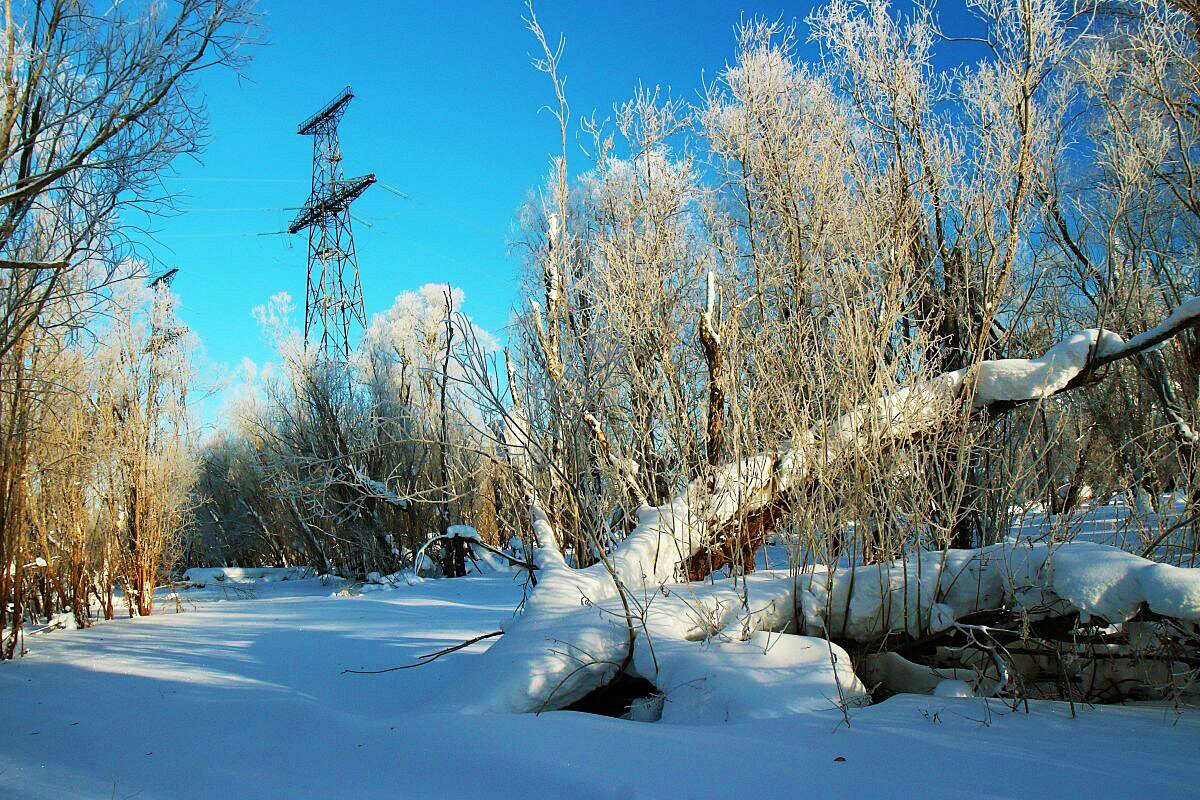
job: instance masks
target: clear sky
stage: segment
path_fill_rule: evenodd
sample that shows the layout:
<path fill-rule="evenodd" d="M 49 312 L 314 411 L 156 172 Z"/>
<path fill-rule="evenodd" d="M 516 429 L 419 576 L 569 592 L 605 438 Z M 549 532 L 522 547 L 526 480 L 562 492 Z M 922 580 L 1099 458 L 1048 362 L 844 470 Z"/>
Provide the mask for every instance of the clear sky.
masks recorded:
<path fill-rule="evenodd" d="M 380 182 L 408 196 L 407 200 L 377 184 L 353 205 L 354 229 L 368 317 L 389 307 L 397 294 L 430 283 L 449 283 L 466 291 L 465 311 L 501 338 L 516 296 L 516 260 L 507 253 L 516 209 L 547 172 L 549 155 L 557 151 L 555 122 L 538 109 L 551 98 L 548 80 L 529 65 L 537 44 L 525 29 L 518 0 L 458 2 L 261 0 L 269 43 L 256 49 L 242 81 L 214 73 L 202 82 L 211 119 L 210 139 L 200 162 L 182 161 L 168 186 L 181 193 L 178 215 L 156 222 L 155 268 L 181 268 L 175 283 L 182 320 L 200 335 L 208 358 L 201 371 L 209 383 L 247 357 L 258 364 L 274 358 L 251 312 L 275 293 L 286 290 L 303 310 L 306 256 L 305 235 L 279 235 L 309 192 L 312 139 L 295 134 L 298 124 L 347 84 L 357 93 L 339 127 L 346 176 L 375 172 Z M 781 0 L 697 0 L 577 2 L 570 0 L 540 0 L 537 14 L 550 37 L 562 32 L 568 40 L 563 67 L 574 118 L 595 110 L 602 117 L 639 84 L 670 86 L 673 95 L 694 99 L 704 76 L 712 77 L 734 54 L 734 28 L 741 14 L 803 19 L 813 3 Z"/>

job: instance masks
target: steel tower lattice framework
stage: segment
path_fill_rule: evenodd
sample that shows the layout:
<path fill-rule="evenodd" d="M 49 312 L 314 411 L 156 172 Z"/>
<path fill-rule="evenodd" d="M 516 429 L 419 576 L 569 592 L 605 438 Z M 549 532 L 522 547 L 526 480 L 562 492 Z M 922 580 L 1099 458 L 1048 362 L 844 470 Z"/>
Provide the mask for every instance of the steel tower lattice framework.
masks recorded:
<path fill-rule="evenodd" d="M 300 126 L 297 134 L 313 136 L 313 164 L 311 194 L 289 227 L 289 233 L 294 234 L 303 229 L 308 228 L 308 250 L 304 337 L 307 348 L 316 325 L 321 327 L 320 350 L 325 358 L 344 362 L 349 357 L 351 324 L 356 321 L 361 328 L 366 325 L 361 283 L 351 225 L 350 204 L 377 179 L 373 174 L 343 180 L 337 126 L 354 92 L 347 87 Z"/>

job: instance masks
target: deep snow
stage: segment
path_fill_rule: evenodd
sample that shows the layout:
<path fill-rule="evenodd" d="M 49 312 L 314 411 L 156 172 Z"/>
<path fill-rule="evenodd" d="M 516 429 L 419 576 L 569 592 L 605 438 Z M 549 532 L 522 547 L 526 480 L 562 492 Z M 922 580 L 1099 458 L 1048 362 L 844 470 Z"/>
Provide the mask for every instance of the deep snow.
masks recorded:
<path fill-rule="evenodd" d="M 494 640 L 487 640 L 421 668 L 378 675 L 341 674 L 343 669 L 372 669 L 414 662 L 418 656 L 498 628 L 522 598 L 520 582 L 505 575 L 426 581 L 350 594 L 311 579 L 183 592 L 183 614 L 164 595 L 155 616 L 30 637 L 28 656 L 0 666 L 0 798 L 545 797 L 593 798 L 778 797 L 1183 797 L 1197 794 L 1194 758 L 1200 739 L 1200 714 L 1145 707 L 1085 709 L 1073 720 L 1065 703 L 1030 703 L 1030 714 L 977 698 L 898 696 L 879 705 L 850 711 L 849 729 L 833 710 L 726 725 L 646 724 L 565 711 L 533 715 L 464 715 L 472 663 Z"/>

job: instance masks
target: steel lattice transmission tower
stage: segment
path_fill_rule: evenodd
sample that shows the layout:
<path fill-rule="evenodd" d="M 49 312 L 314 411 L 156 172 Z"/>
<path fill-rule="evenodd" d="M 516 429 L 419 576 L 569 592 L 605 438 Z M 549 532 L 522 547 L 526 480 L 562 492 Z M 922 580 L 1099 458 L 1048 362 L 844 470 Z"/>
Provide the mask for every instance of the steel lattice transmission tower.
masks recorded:
<path fill-rule="evenodd" d="M 304 334 L 306 348 L 313 334 L 313 327 L 320 325 L 320 352 L 327 358 L 342 361 L 348 360 L 350 348 L 350 329 L 353 321 L 363 328 L 366 324 L 361 285 L 351 224 L 350 204 L 377 180 L 373 174 L 343 180 L 337 126 L 354 94 L 348 86 L 342 92 L 299 126 L 297 134 L 313 136 L 313 163 L 311 192 L 309 198 L 289 227 L 289 233 L 294 234 L 303 229 L 308 228 L 308 252 Z"/>

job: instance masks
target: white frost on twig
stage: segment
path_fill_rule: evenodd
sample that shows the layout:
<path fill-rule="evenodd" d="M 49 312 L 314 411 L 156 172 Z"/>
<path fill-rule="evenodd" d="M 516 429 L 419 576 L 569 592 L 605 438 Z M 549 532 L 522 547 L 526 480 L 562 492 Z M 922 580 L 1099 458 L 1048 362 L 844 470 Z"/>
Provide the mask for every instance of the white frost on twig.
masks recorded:
<path fill-rule="evenodd" d="M 355 478 L 370 497 L 380 500 L 398 508 L 405 509 L 409 506 L 409 500 L 400 496 L 389 488 L 386 484 L 369 476 L 356 466 L 351 465 L 351 470 Z"/>

